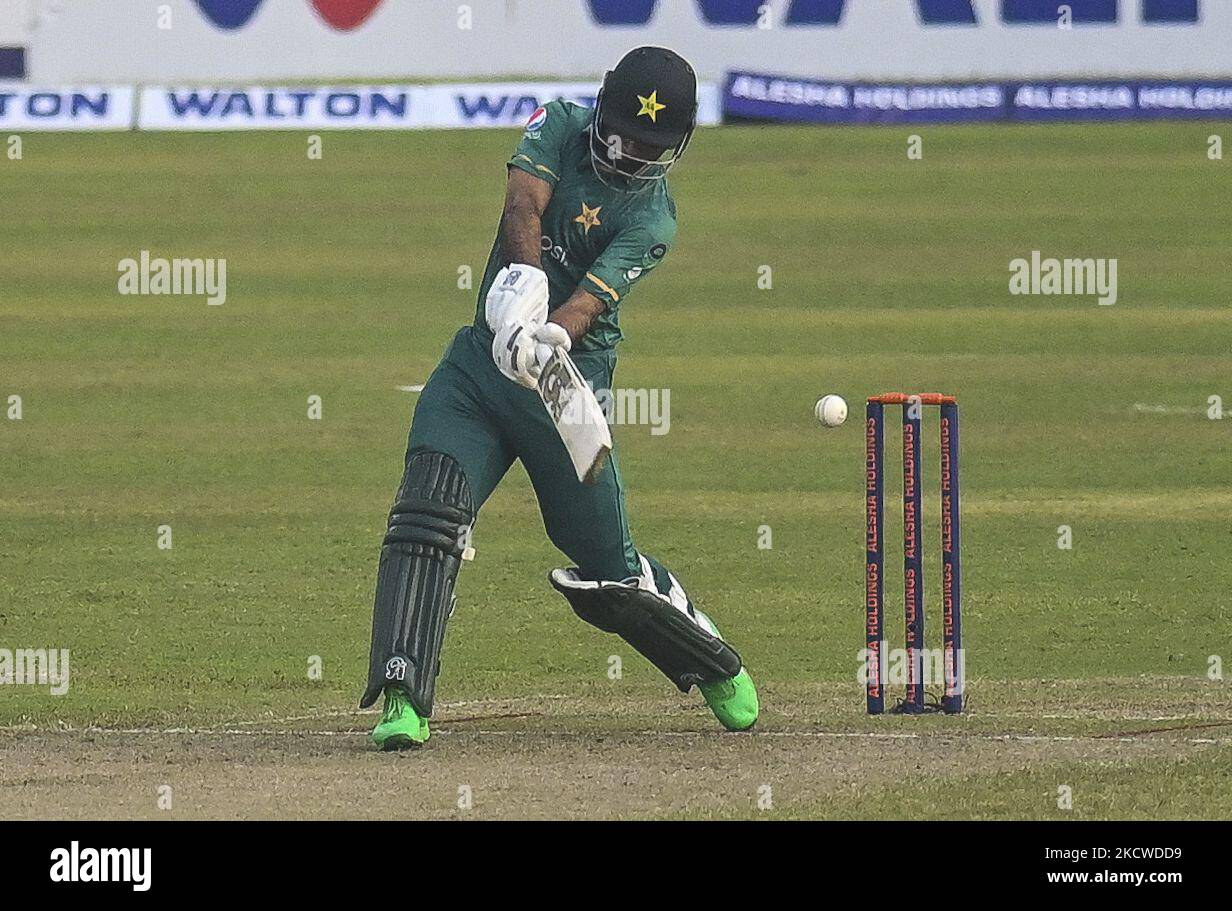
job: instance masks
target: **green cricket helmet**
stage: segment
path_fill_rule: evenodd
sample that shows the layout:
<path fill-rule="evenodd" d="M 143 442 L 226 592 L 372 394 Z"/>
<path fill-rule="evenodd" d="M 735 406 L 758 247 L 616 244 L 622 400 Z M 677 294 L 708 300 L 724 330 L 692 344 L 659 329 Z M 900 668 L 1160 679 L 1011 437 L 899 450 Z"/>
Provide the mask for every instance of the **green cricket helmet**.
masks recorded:
<path fill-rule="evenodd" d="M 598 95 L 590 130 L 590 154 L 595 173 L 606 182 L 615 177 L 621 188 L 639 189 L 665 177 L 669 169 L 683 154 L 694 132 L 697 114 L 697 78 L 692 66 L 676 53 L 666 48 L 647 46 L 634 49 L 624 56 L 614 68 L 606 73 Z"/>

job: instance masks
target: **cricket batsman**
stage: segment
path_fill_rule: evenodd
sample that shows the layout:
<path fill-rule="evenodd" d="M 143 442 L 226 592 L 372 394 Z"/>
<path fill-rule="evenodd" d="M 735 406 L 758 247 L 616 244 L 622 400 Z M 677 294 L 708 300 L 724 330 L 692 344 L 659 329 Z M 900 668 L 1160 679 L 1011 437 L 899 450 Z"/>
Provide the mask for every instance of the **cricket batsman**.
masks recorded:
<path fill-rule="evenodd" d="M 719 722 L 730 731 L 747 730 L 758 719 L 757 691 L 739 656 L 663 565 L 637 549 L 631 536 L 622 477 L 615 453 L 583 484 L 537 385 L 545 364 L 557 353 L 567 353 L 592 389 L 612 390 L 622 306 L 634 287 L 662 264 L 675 240 L 677 212 L 665 178 L 688 146 L 696 125 L 697 85 L 693 67 L 670 49 L 643 46 L 630 52 L 605 76 L 594 109 L 556 100 L 535 111 L 508 166 L 504 211 L 481 284 L 474 324 L 459 330 L 422 391 L 414 413 L 402 479 L 391 510 L 379 561 L 365 708 L 384 695 L 384 712 L 371 737 L 382 750 L 415 747 L 426 742 L 446 624 L 453 610 L 455 585 L 478 512 L 515 460 L 521 460 L 533 484 L 547 534 L 575 566 L 551 571 L 549 579 L 581 619 L 620 637 L 662 671 L 684 693 L 696 685 Z"/>

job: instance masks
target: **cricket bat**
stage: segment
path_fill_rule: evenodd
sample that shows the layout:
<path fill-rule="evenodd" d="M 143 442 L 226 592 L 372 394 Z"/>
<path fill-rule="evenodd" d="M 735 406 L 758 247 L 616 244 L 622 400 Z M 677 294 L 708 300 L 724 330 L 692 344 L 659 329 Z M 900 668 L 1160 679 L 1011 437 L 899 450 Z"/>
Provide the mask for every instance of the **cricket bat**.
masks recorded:
<path fill-rule="evenodd" d="M 542 369 L 538 382 L 539 394 L 560 435 L 572 461 L 579 480 L 586 485 L 594 484 L 605 464 L 612 448 L 612 439 L 606 417 L 595 395 L 565 349 L 557 347 Z"/>

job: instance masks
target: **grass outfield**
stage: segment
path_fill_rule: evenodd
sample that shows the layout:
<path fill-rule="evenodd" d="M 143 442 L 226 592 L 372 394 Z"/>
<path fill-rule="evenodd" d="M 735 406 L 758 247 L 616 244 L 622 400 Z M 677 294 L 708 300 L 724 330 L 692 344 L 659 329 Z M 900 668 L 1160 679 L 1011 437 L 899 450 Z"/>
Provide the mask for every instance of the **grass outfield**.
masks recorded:
<path fill-rule="evenodd" d="M 556 767 L 557 781 L 528 778 L 478 807 L 493 815 L 755 815 L 758 782 L 775 781 L 785 815 L 1056 816 L 1056 787 L 1074 786 L 1076 816 L 1232 816 L 1232 793 L 1210 784 L 1232 772 L 1232 493 L 1227 486 L 1232 419 L 1207 419 L 1210 395 L 1232 407 L 1232 283 L 1226 265 L 1232 170 L 1206 157 L 1207 137 L 1228 124 L 932 128 L 924 130 L 924 160 L 908 162 L 903 129 L 730 128 L 702 131 L 673 179 L 682 227 L 669 261 L 626 302 L 619 385 L 671 389 L 671 432 L 617 427 L 638 546 L 666 561 L 737 645 L 764 693 L 758 735 L 719 736 L 699 699 L 676 697 L 656 671 L 617 640 L 581 624 L 543 578 L 561 559 L 545 538 L 528 480 L 516 466 L 485 508 L 449 634 L 439 686 L 441 734 L 419 758 L 456 789 L 450 758 L 466 755 L 476 778 Z M 218 752 L 294 777 L 324 754 L 361 782 L 384 773 L 361 739 L 372 717 L 352 713 L 364 680 L 376 556 L 398 477 L 414 395 L 396 388 L 424 382 L 454 330 L 472 317 L 475 293 L 455 288 L 460 265 L 481 273 L 499 215 L 504 169 L 515 133 L 325 134 L 324 160 L 308 161 L 303 134 L 25 136 L 23 161 L 0 160 L 0 406 L 20 394 L 22 420 L 0 420 L 0 648 L 70 648 L 71 691 L 4 686 L 0 709 L 1 784 L 19 782 L 55 737 L 113 770 L 94 780 L 69 763 L 39 806 L 140 816 L 145 806 L 123 802 L 123 768 L 178 739 L 164 730 L 192 727 Z M 855 674 L 862 637 L 862 397 L 899 387 L 954 391 L 963 403 L 964 603 L 971 713 L 960 719 L 866 718 Z M 1119 301 L 1104 308 L 1091 297 L 1011 297 L 1007 263 L 1032 253 L 1119 259 Z M 146 248 L 156 255 L 227 258 L 228 301 L 118 295 L 116 264 Z M 887 605 L 894 645 L 902 636 L 895 428 L 887 434 Z M 936 421 L 925 427 L 926 592 L 937 592 Z M 665 775 L 636 793 L 586 784 L 607 739 L 630 758 L 595 774 Z M 823 432 L 810 417 L 815 398 L 831 390 L 849 399 L 854 420 Z M 305 747 L 265 751 L 227 730 L 299 731 Z M 873 761 L 925 776 L 919 789 L 873 773 Z M 322 799 L 322 815 L 364 814 L 362 804 Z M 398 806 L 407 815 L 435 814 L 422 794 Z M 105 740 L 107 761 L 81 742 L 82 728 Z M 23 812 L 14 788 L 0 788 L 0 808 Z M 679 761 L 729 776 L 671 774 Z M 308 395 L 323 397 L 324 420 L 307 420 Z M 607 679 L 609 655 L 625 657 L 623 679 Z M 173 549 L 156 548 L 158 526 L 172 526 Z M 773 549 L 757 549 L 759 526 L 771 526 Z M 773 268 L 773 289 L 757 289 L 760 266 Z M 201 802 L 198 815 L 225 815 L 234 808 Z M 1072 550 L 1057 547 L 1059 525 L 1072 527 Z M 900 750 L 878 733 L 914 735 Z M 551 802 L 563 779 L 574 803 Z"/>

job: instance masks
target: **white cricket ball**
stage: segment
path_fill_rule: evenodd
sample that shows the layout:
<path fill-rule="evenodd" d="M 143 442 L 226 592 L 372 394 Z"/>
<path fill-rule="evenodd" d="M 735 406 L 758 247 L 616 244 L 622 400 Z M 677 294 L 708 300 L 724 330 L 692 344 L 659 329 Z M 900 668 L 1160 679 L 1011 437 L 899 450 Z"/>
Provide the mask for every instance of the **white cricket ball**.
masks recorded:
<path fill-rule="evenodd" d="M 818 400 L 814 408 L 815 416 L 824 427 L 836 427 L 844 423 L 848 414 L 848 405 L 840 395 L 828 394 Z"/>

